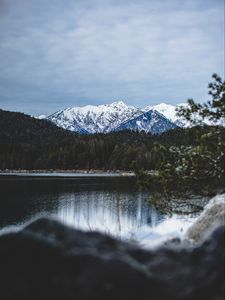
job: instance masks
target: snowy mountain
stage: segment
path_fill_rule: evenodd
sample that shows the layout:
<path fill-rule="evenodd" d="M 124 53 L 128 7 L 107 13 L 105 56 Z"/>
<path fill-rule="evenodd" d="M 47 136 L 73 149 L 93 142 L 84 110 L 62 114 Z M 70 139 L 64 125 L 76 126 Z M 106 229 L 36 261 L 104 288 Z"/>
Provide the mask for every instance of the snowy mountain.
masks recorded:
<path fill-rule="evenodd" d="M 177 126 L 182 127 L 191 127 L 194 125 L 189 121 L 188 121 L 181 117 L 178 117 L 176 114 L 176 109 L 182 106 L 185 107 L 189 106 L 188 105 L 187 103 L 182 103 L 175 106 L 176 105 L 172 105 L 164 103 L 160 103 L 160 104 L 153 106 L 148 106 L 145 108 L 148 112 L 149 109 L 154 109 L 161 113 L 162 114 L 172 122 L 176 124 Z M 211 126 L 214 125 L 225 126 L 225 122 L 223 119 L 216 121 L 208 120 L 210 119 L 206 118 L 203 120 L 201 116 L 197 113 L 195 113 L 194 115 L 193 113 L 193 118 L 198 122 Z"/>
<path fill-rule="evenodd" d="M 181 118 L 176 115 L 176 109 L 181 106 L 187 106 L 187 104 L 186 103 L 175 105 L 177 106 L 173 105 L 164 103 L 160 103 L 160 104 L 153 106 L 149 106 L 145 107 L 145 110 L 148 111 L 151 109 L 153 109 L 157 111 L 163 115 L 173 123 L 180 127 L 189 127 L 190 125 L 190 123 L 188 121 Z"/>
<path fill-rule="evenodd" d="M 173 123 L 168 119 L 164 116 L 155 110 L 150 110 L 146 112 L 137 117 L 127 121 L 116 128 L 116 131 L 127 130 L 140 131 L 138 132 L 143 131 L 147 133 L 158 134 L 173 129 L 177 127 L 177 125 Z"/>
<path fill-rule="evenodd" d="M 47 117 L 43 115 L 38 118 L 41 119 L 46 118 L 58 126 L 71 131 L 77 132 L 81 134 L 107 133 L 109 132 L 123 130 L 127 129 L 137 131 L 143 131 L 147 133 L 160 133 L 177 127 L 189 127 L 193 126 L 190 122 L 181 118 L 176 115 L 176 108 L 187 105 L 186 103 L 182 104 L 174 105 L 163 103 L 153 106 L 148 106 L 144 108 L 136 108 L 133 106 L 128 106 L 122 101 L 118 101 L 110 104 L 100 105 L 97 106 L 91 105 L 80 107 L 71 107 L 55 113 Z M 218 125 L 225 126 L 224 121 L 213 122 L 209 120 L 204 120 L 204 123 L 208 125 Z M 195 116 L 196 120 L 201 120 L 200 115 Z"/>
<path fill-rule="evenodd" d="M 127 105 L 122 101 L 118 101 L 111 104 L 93 106 L 95 105 L 90 105 L 82 107 L 73 107 L 54 113 L 46 118 L 50 120 L 60 127 L 83 134 L 105 133 L 127 129 L 138 131 L 144 131 L 147 133 L 160 133 L 178 126 L 184 126 L 176 116 L 175 106 L 166 104 L 163 103 L 155 106 L 149 106 L 142 109 Z"/>
<path fill-rule="evenodd" d="M 141 109 L 136 108 L 132 106 L 127 106 L 122 100 L 117 102 L 113 102 L 112 104 L 95 106 L 91 105 L 86 106 L 82 107 L 76 107 L 68 108 L 62 111 L 57 112 L 49 116 L 48 119 L 50 120 L 60 127 L 74 131 L 82 133 L 106 133 L 112 131 L 123 123 L 143 113 Z"/>

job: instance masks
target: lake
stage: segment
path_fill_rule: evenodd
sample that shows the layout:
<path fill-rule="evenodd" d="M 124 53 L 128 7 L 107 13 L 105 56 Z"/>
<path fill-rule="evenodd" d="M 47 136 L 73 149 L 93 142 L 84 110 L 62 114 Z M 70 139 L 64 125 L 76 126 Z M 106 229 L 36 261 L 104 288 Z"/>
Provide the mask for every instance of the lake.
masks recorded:
<path fill-rule="evenodd" d="M 136 239 L 143 242 L 155 239 L 169 233 L 181 232 L 190 225 L 193 220 L 193 216 L 181 216 L 177 215 L 170 217 L 164 215 L 149 203 L 150 192 L 140 192 L 136 186 L 134 177 L 106 175 L 85 175 L 68 176 L 60 174 L 43 176 L 37 174 L 27 176 L 21 175 L 15 176 L 11 175 L 0 175 L 0 228 L 3 232 L 8 226 L 19 226 L 30 220 L 39 216 L 51 216 L 59 219 L 64 223 L 80 229 L 89 230 L 96 230 L 107 233 L 120 238 L 129 239 Z"/>

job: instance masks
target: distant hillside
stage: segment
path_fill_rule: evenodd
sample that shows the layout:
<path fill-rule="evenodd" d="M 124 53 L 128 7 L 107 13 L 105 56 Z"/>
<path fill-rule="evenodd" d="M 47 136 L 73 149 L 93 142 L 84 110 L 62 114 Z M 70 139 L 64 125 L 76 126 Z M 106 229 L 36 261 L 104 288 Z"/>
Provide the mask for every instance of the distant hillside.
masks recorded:
<path fill-rule="evenodd" d="M 209 128 L 190 128 L 186 129 L 178 128 L 166 132 L 160 135 L 153 135 L 142 132 L 140 133 L 132 131 L 121 131 L 104 134 L 79 135 L 58 127 L 49 121 L 36 119 L 24 114 L 0 110 L 0 169 L 75 169 L 130 170 L 134 161 L 135 161 L 139 168 L 150 169 L 154 169 L 158 158 L 154 154 L 152 150 L 154 142 L 158 142 L 166 146 L 177 145 L 195 145 L 198 137 L 203 132 L 207 132 Z"/>
<path fill-rule="evenodd" d="M 37 119 L 25 114 L 17 112 L 13 112 L 5 111 L 0 109 L 0 143 L 14 143 L 18 142 L 21 143 L 32 143 L 40 145 L 41 144 L 47 144 L 55 141 L 55 139 L 62 139 L 66 137 L 71 137 L 75 135 L 70 132 L 58 127 L 49 120 L 41 120 Z"/>

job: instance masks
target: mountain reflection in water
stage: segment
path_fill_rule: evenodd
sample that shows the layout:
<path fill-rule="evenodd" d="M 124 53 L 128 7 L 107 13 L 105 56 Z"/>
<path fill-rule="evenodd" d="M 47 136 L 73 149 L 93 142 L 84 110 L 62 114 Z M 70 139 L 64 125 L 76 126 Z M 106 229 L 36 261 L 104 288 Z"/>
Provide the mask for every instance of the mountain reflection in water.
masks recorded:
<path fill-rule="evenodd" d="M 147 203 L 148 196 L 146 193 L 136 192 L 131 193 L 127 192 L 101 191 L 93 191 L 88 193 L 86 192 L 71 194 L 67 194 L 59 196 L 59 204 L 58 209 L 55 215 L 61 220 L 66 223 L 85 230 L 99 230 L 118 236 L 125 234 L 126 232 L 134 230 L 144 225 L 155 226 L 164 217 Z"/>
<path fill-rule="evenodd" d="M 19 226 L 30 220 L 39 216 L 54 217 L 66 224 L 68 224 L 78 229 L 91 230 L 97 230 L 124 239 L 130 239 L 138 241 L 144 245 L 151 245 L 156 241 L 162 238 L 178 236 L 182 235 L 191 224 L 196 216 L 173 215 L 171 218 L 165 215 L 149 203 L 150 192 L 138 191 L 133 177 L 103 176 L 83 176 L 77 175 L 73 177 L 60 174 L 54 177 L 35 174 L 35 176 L 0 176 L 0 232 L 9 230 L 9 226 L 15 225 L 17 230 Z M 193 202 L 197 203 L 205 200 L 196 198 Z"/>
<path fill-rule="evenodd" d="M 127 232 L 131 232 L 146 224 L 150 227 L 156 226 L 159 222 L 163 220 L 164 216 L 148 204 L 149 192 L 139 192 L 135 186 L 134 178 L 93 177 L 62 178 L 24 177 L 0 176 L 0 189 L 1 193 L 0 210 L 0 228 L 11 225 L 16 225 L 21 224 L 37 216 L 52 216 L 56 217 L 65 223 L 80 229 L 91 230 L 97 230 L 111 234 L 115 236 L 123 236 Z"/>

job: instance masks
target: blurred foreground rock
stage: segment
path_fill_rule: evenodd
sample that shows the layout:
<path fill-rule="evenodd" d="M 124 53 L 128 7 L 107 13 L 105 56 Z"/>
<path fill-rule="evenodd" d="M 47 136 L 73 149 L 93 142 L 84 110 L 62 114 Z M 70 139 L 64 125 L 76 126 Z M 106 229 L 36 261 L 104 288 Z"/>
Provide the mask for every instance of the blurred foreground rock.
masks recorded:
<path fill-rule="evenodd" d="M 191 300 L 195 299 L 214 300 L 224 300 L 224 270 L 225 250 L 224 252 L 225 225 L 218 226 L 209 237 L 204 240 L 202 244 L 192 247 L 180 246 L 176 248 L 164 247 L 149 251 L 96 232 L 84 232 L 67 227 L 56 221 L 49 219 L 39 219 L 29 225 L 19 232 L 0 236 L 0 297 L 5 300 L 12 299 L 20 300 L 80 299 L 84 300 L 88 299 L 108 300 L 113 299 L 130 300 L 134 299 L 169 300 Z"/>
<path fill-rule="evenodd" d="M 193 241 L 194 243 L 198 242 L 203 241 L 206 237 L 212 230 L 220 225 L 224 225 L 225 223 L 225 194 L 221 194 L 223 195 L 218 195 L 211 199 L 207 205 L 206 206 L 204 210 L 198 218 L 196 222 L 189 228 L 186 234 L 186 238 Z"/>

